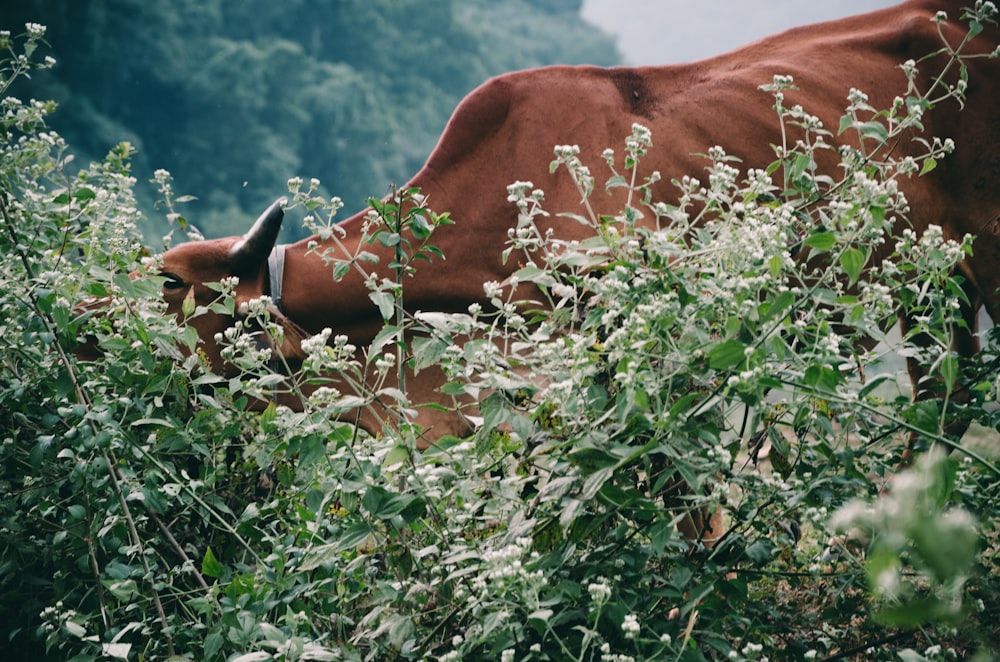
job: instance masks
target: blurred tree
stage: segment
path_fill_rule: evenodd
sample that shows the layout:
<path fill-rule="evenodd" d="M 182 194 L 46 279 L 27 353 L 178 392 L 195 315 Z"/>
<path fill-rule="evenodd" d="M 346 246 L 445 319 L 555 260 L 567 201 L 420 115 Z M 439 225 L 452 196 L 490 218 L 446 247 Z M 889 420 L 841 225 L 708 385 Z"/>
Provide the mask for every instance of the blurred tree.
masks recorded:
<path fill-rule="evenodd" d="M 4 11 L 0 28 L 17 33 L 28 20 L 44 24 L 58 67 L 35 77 L 15 94 L 56 100 L 68 107 L 54 116 L 52 123 L 84 160 L 102 157 L 114 144 L 127 139 L 139 150 L 133 162 L 143 206 L 152 219 L 153 188 L 145 183 L 157 167 L 172 171 L 177 192 L 198 197 L 184 212 L 209 235 L 240 233 L 264 205 L 285 191 L 285 182 L 290 176 L 317 177 L 353 211 L 367 196 L 384 194 L 392 183 L 401 184 L 424 162 L 457 102 L 484 79 L 506 71 L 559 62 L 610 65 L 620 60 L 613 41 L 580 18 L 581 0 L 504 0 L 442 0 L 432 3 L 413 0 L 295 0 L 279 3 L 262 0 L 180 0 L 170 3 L 123 0 L 83 3 L 72 0 L 22 0 Z"/>

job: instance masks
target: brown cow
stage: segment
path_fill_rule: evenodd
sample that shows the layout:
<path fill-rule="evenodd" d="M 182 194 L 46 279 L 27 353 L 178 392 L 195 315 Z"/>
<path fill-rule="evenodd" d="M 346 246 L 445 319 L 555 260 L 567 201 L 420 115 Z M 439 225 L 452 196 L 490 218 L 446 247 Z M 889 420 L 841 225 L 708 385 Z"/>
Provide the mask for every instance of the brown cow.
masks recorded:
<path fill-rule="evenodd" d="M 433 153 L 408 185 L 419 187 L 433 209 L 449 211 L 456 224 L 438 229 L 432 239 L 448 260 L 420 266 L 417 276 L 406 283 L 406 303 L 411 310 L 464 311 L 471 303 L 484 301 L 483 282 L 505 280 L 515 267 L 501 261 L 501 251 L 518 212 L 507 199 L 506 184 L 527 179 L 545 191 L 547 210 L 577 210 L 581 198 L 565 174 L 548 172 L 554 144 L 579 144 L 582 159 L 596 164 L 603 149 L 620 144 L 635 122 L 651 128 L 654 144 L 643 167 L 663 173 L 653 199 L 668 201 L 677 197 L 670 180 L 702 171 L 705 161 L 696 155 L 717 144 L 742 160 L 741 168 L 762 168 L 776 158 L 770 145 L 781 143 L 772 97 L 757 88 L 778 74 L 791 75 L 801 92 L 787 92 L 787 106 L 799 102 L 835 132 L 852 87 L 866 91 L 875 108 L 887 108 L 908 90 L 900 64 L 941 50 L 942 41 L 932 17 L 941 10 L 949 13 L 943 36 L 956 46 L 967 32 L 959 20 L 962 3 L 949 0 L 910 0 L 887 10 L 791 30 L 712 59 L 676 66 L 609 68 L 555 66 L 507 74 L 491 79 L 470 94 L 456 109 Z M 1000 125 L 996 117 L 1000 91 L 1000 64 L 994 59 L 970 59 L 966 109 L 949 99 L 925 118 L 926 135 L 953 138 L 958 150 L 929 175 L 899 181 L 911 207 L 910 223 L 919 234 L 931 223 L 943 226 L 946 238 L 960 240 L 965 233 L 976 234 L 975 255 L 960 265 L 977 309 L 983 304 L 994 321 L 999 311 Z M 380 327 L 381 319 L 359 275 L 352 273 L 334 283 L 329 265 L 308 246 L 315 238 L 286 246 L 282 313 L 309 334 L 329 326 L 363 349 Z M 266 291 L 267 263 L 283 215 L 272 207 L 247 235 L 180 245 L 163 255 L 164 298 L 175 313 L 192 290 L 197 302 L 206 304 L 217 295 L 202 284 L 238 274 L 238 300 L 253 298 Z M 468 432 L 468 422 L 454 414 L 427 408 L 417 418 L 430 438 Z M 218 368 L 222 364 L 212 336 L 233 322 L 215 314 L 192 320 Z M 439 400 L 440 375 L 425 371 L 407 381 L 415 403 Z M 365 216 L 362 211 L 340 224 L 348 251 L 356 250 Z M 918 84 L 925 90 L 949 59 L 941 55 L 921 63 Z M 990 53 L 998 42 L 998 30 L 989 24 L 969 47 L 971 53 Z M 543 221 L 564 239 L 587 231 L 580 224 L 554 218 Z M 591 200 L 598 213 L 616 213 L 623 200 L 599 191 Z M 359 418 L 363 427 L 374 431 L 383 423 L 378 412 L 365 409 Z M 897 157 L 920 151 L 919 145 L 904 138 L 894 149 Z M 389 250 L 376 245 L 365 249 L 381 254 L 380 269 L 393 260 Z M 971 335 L 961 339 L 961 353 L 975 353 L 978 344 Z M 856 136 L 850 131 L 831 140 L 851 143 Z"/>

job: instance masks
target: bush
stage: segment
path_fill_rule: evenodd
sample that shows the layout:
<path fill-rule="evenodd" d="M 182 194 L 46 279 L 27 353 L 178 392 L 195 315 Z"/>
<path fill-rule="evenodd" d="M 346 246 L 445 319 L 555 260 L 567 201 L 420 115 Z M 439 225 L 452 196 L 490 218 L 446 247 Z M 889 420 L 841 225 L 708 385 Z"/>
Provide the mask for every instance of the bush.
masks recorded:
<path fill-rule="evenodd" d="M 418 453 L 405 390 L 384 393 L 400 401 L 401 431 L 368 437 L 335 417 L 378 394 L 316 391 L 300 412 L 273 406 L 255 413 L 249 402 L 279 382 L 250 332 L 227 334 L 228 355 L 246 374 L 231 379 L 208 372 L 192 330 L 163 315 L 155 260 L 140 247 L 127 144 L 73 176 L 66 144 L 44 127 L 50 105 L 4 100 L 2 174 L 2 448 L 3 613 L 6 641 L 25 658 L 362 659 L 751 659 L 859 654 L 871 646 L 912 659 L 933 658 L 944 645 L 963 655 L 996 646 L 994 532 L 998 475 L 992 463 L 945 435 L 950 408 L 935 401 L 912 402 L 891 372 L 861 371 L 891 353 L 914 357 L 949 388 L 958 381 L 974 395 L 967 416 L 996 428 L 996 353 L 992 347 L 966 368 L 950 351 L 962 289 L 953 267 L 971 248 L 931 228 L 920 237 L 905 227 L 906 203 L 894 183 L 946 159 L 947 142 L 929 143 L 923 160 L 895 161 L 885 148 L 913 121 L 917 104 L 877 112 L 857 93 L 842 123 L 862 136 L 862 152 L 844 155 L 841 181 L 815 176 L 815 153 L 821 141 L 782 146 L 770 169 L 741 173 L 719 147 L 706 155 L 707 181 L 679 180 L 679 204 L 652 201 L 642 160 L 654 137 L 637 125 L 621 153 L 606 151 L 607 186 L 628 188 L 629 202 L 617 217 L 569 217 L 594 228 L 593 239 L 569 244 L 537 231 L 545 197 L 526 182 L 510 186 L 520 217 L 506 252 L 524 264 L 512 282 L 485 284 L 492 310 L 477 306 L 462 314 L 404 314 L 404 272 L 435 256 L 434 227 L 448 220 L 420 207 L 419 191 L 405 190 L 374 206 L 372 239 L 400 245 L 397 281 L 374 284 L 388 324 L 369 360 L 379 371 L 440 365 L 450 378 L 446 393 L 479 401 L 481 424 L 469 439 L 446 438 Z M 319 386 L 330 370 L 362 379 L 346 342 L 323 335 L 303 345 L 307 367 L 291 387 Z M 897 469 L 911 435 L 962 451 L 925 466 L 880 498 L 885 478 Z M 572 147 L 558 147 L 554 163 L 589 197 L 597 180 Z M 18 55 L 8 34 L 5 81 L 25 73 L 41 32 L 30 24 Z M 780 104 L 789 80 L 778 76 L 772 86 L 779 122 L 807 125 L 814 140 L 825 133 L 805 111 Z M 722 506 L 725 527 L 703 542 L 676 531 Z M 292 201 L 330 219 L 336 209 L 295 180 Z M 830 515 L 849 503 L 834 524 L 870 530 L 824 550 Z M 894 342 L 885 334 L 900 309 L 920 320 L 917 329 Z M 167 173 L 158 174 L 169 219 L 187 230 Z M 533 283 L 545 306 L 517 300 L 517 284 Z M 894 244 L 893 259 L 871 266 L 868 247 Z M 231 283 L 221 283 L 216 310 L 232 311 Z M 267 333 L 278 333 L 264 305 L 250 306 Z M 331 278 L 364 262 L 332 263 Z M 961 90 L 930 89 L 923 100 Z M 803 249 L 818 259 L 792 260 Z"/>

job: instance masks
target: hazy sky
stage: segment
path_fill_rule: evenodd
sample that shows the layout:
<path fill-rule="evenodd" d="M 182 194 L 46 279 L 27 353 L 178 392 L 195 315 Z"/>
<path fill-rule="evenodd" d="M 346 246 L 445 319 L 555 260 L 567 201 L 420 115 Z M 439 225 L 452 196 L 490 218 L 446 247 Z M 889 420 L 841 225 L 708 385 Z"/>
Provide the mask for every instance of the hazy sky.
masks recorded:
<path fill-rule="evenodd" d="M 700 0 L 696 3 L 685 0 L 584 0 L 583 17 L 617 37 L 619 48 L 629 64 L 665 64 L 685 62 L 725 52 L 759 38 L 791 27 L 869 11 L 897 4 L 897 0 L 768 0 L 764 2 L 750 2 L 743 0 Z"/>

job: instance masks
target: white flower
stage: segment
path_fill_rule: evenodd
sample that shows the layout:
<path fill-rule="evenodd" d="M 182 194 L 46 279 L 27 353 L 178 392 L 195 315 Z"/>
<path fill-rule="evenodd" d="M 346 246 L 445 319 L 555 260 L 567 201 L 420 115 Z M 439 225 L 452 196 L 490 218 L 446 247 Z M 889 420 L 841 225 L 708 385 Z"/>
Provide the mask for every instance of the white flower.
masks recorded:
<path fill-rule="evenodd" d="M 240 313 L 249 316 L 260 317 L 271 307 L 273 303 L 269 295 L 262 295 L 259 297 L 250 299 L 240 304 Z"/>
<path fill-rule="evenodd" d="M 624 633 L 624 636 L 628 639 L 634 639 L 641 629 L 636 615 L 632 614 L 626 614 L 621 627 Z"/>
<path fill-rule="evenodd" d="M 39 39 L 43 37 L 46 31 L 46 26 L 36 23 L 29 22 L 25 24 L 26 31 L 29 39 Z"/>
<path fill-rule="evenodd" d="M 375 359 L 375 364 L 376 368 L 380 373 L 384 373 L 391 369 L 395 364 L 395 355 L 389 352 L 387 352 Z"/>
<path fill-rule="evenodd" d="M 332 331 L 330 328 L 325 328 L 320 332 L 312 336 L 301 341 L 301 348 L 306 355 L 311 356 L 316 355 L 324 351 Z"/>
<path fill-rule="evenodd" d="M 526 321 L 521 315 L 515 313 L 509 316 L 508 321 L 508 325 L 513 329 L 517 329 L 521 328 L 525 325 Z"/>
<path fill-rule="evenodd" d="M 911 156 L 907 156 L 897 163 L 897 168 L 899 172 L 905 176 L 908 176 L 914 174 L 919 171 L 919 166 L 916 160 Z"/>
<path fill-rule="evenodd" d="M 561 159 L 566 159 L 580 155 L 580 149 L 578 145 L 559 145 L 554 148 L 554 152 L 557 157 Z"/>
<path fill-rule="evenodd" d="M 863 104 L 867 104 L 869 99 L 867 94 L 855 88 L 851 88 L 848 95 L 848 99 L 852 107 L 853 106 L 859 106 Z"/>
<path fill-rule="evenodd" d="M 576 290 L 572 287 L 563 283 L 555 283 L 551 289 L 553 294 L 562 299 L 571 299 L 576 297 Z"/>
<path fill-rule="evenodd" d="M 503 291 L 500 283 L 496 281 L 488 281 L 483 284 L 484 294 L 491 299 L 499 297 Z"/>
<path fill-rule="evenodd" d="M 590 583 L 588 586 L 588 591 L 591 597 L 595 602 L 602 603 L 611 597 L 611 587 L 605 582 L 601 582 L 599 583 Z"/>

